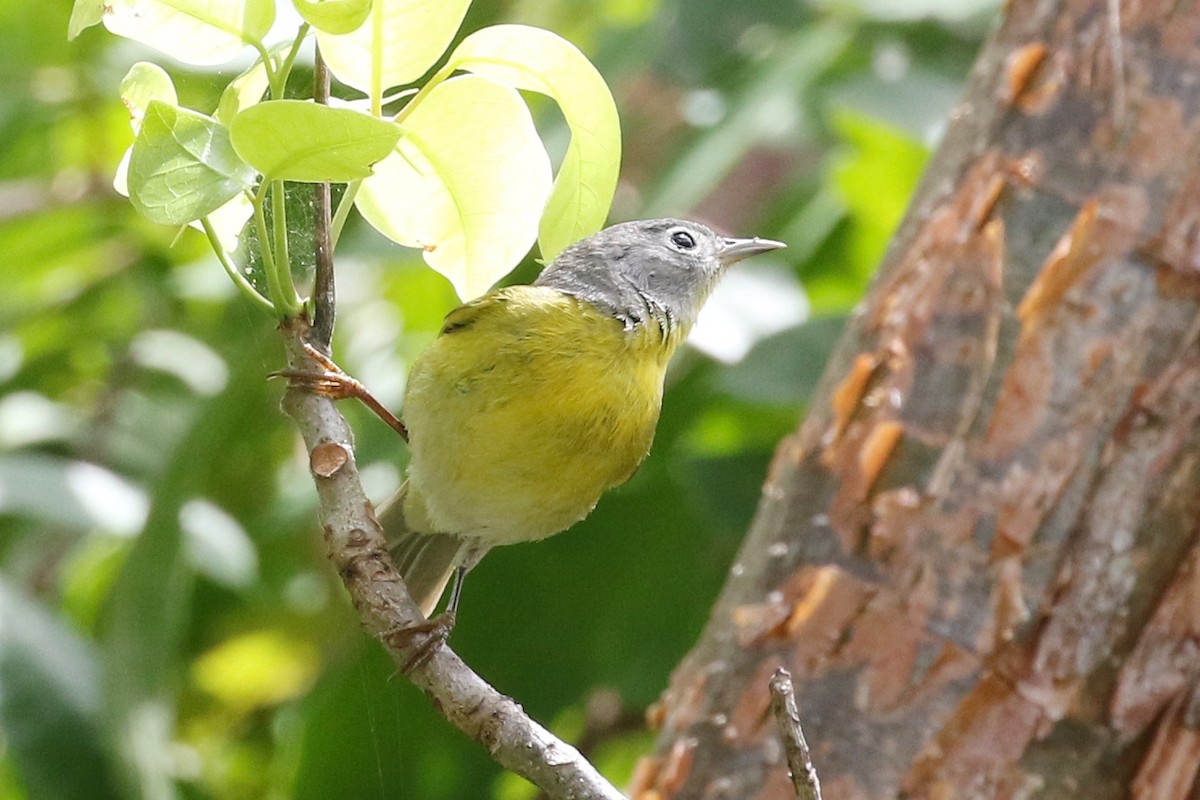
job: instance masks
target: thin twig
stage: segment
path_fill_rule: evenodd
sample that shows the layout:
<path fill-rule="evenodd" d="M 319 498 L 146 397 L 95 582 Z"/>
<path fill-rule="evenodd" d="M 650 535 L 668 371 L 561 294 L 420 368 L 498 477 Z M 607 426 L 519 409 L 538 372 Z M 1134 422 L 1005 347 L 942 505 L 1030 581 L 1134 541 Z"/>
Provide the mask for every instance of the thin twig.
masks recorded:
<path fill-rule="evenodd" d="M 335 289 L 331 227 L 331 188 L 328 182 L 317 184 L 314 204 L 315 240 L 315 267 L 313 297 L 313 321 L 309 336 L 310 343 L 318 350 L 325 354 L 329 354 L 334 325 Z M 323 105 L 328 104 L 330 89 L 330 74 L 317 46 L 315 57 L 314 86 L 314 102 Z"/>
<path fill-rule="evenodd" d="M 822 800 L 820 785 L 801 726 L 791 675 L 786 669 L 779 667 L 769 681 L 772 708 L 783 744 L 797 800 Z"/>

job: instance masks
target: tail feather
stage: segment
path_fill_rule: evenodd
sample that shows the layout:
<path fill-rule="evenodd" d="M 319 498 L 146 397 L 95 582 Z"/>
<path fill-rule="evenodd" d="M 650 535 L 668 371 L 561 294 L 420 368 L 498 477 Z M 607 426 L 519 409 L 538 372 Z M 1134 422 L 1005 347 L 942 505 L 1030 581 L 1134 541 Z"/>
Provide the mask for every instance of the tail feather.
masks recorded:
<path fill-rule="evenodd" d="M 410 530 L 405 519 L 403 507 L 408 485 L 407 480 L 390 499 L 380 507 L 378 514 L 392 558 L 403 578 L 408 592 L 427 618 L 431 615 L 456 568 L 464 559 L 468 550 L 467 543 L 457 536 L 437 533 L 426 533 Z"/>

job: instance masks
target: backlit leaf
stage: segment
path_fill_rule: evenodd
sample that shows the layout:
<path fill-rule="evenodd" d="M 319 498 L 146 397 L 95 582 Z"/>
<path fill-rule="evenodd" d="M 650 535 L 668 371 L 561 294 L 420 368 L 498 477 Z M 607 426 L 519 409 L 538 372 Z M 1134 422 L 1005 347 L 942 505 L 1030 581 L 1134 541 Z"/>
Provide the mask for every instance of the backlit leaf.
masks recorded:
<path fill-rule="evenodd" d="M 142 120 L 151 101 L 157 100 L 170 106 L 178 106 L 178 98 L 172 79 L 161 66 L 148 62 L 137 62 L 131 67 L 120 84 L 120 97 L 131 117 L 131 124 L 136 134 L 140 129 Z"/>
<path fill-rule="evenodd" d="M 318 30 L 333 34 L 348 34 L 362 25 L 370 13 L 372 6 L 372 0 L 293 0 L 294 5 L 303 18 Z"/>
<path fill-rule="evenodd" d="M 600 229 L 606 220 L 615 190 L 620 163 L 620 125 L 615 102 L 601 74 L 575 46 L 549 31 L 522 25 L 496 25 L 471 34 L 454 50 L 449 64 L 511 86 L 548 95 L 558 103 L 571 132 L 571 139 L 540 225 L 539 244 L 543 259 L 552 259 L 568 245 Z"/>
<path fill-rule="evenodd" d="M 322 55 L 337 78 L 377 99 L 388 88 L 413 82 L 427 71 L 445 51 L 461 24 L 471 0 L 375 0 L 365 23 L 350 33 L 339 35 L 319 30 L 317 36 Z"/>
<path fill-rule="evenodd" d="M 236 57 L 251 42 L 260 42 L 270 29 L 275 17 L 275 0 L 110 0 L 104 5 L 103 22 L 112 33 L 137 41 L 185 63 L 199 66 L 222 64 Z"/>
<path fill-rule="evenodd" d="M 382 233 L 400 244 L 423 248 L 426 262 L 449 279 L 463 300 L 480 295 L 521 260 L 535 240 L 538 222 L 551 189 L 550 161 L 533 125 L 528 108 L 515 90 L 476 76 L 462 76 L 439 84 L 405 120 L 398 152 L 376 165 L 375 175 L 364 181 L 356 203 L 366 219 Z"/>
<path fill-rule="evenodd" d="M 234 148 L 241 157 L 269 179 L 308 182 L 347 182 L 371 175 L 371 166 L 392 152 L 401 131 L 394 123 L 350 109 L 333 108 L 297 100 L 268 101 L 251 106 L 235 116 L 230 125 L 230 134 Z"/>

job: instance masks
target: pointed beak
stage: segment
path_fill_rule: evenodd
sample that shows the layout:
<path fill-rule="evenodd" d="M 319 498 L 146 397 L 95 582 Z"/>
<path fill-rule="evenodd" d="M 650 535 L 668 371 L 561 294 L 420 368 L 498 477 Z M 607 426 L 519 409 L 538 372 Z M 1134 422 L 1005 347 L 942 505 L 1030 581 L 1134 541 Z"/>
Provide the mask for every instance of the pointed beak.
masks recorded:
<path fill-rule="evenodd" d="M 772 240 L 759 238 L 726 238 L 722 239 L 720 248 L 718 249 L 717 256 L 721 263 L 726 266 L 754 255 L 786 247 L 784 243 Z"/>

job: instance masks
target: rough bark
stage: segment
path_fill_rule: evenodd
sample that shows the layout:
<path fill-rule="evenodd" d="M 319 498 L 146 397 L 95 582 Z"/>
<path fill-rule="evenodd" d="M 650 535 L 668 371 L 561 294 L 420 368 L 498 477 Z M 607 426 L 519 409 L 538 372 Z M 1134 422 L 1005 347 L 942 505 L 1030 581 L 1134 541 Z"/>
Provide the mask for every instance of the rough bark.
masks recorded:
<path fill-rule="evenodd" d="M 770 712 L 769 677 L 781 665 L 795 676 L 801 716 L 826 798 L 1200 798 L 1200 346 L 1200 9 L 1194 3 L 1015 0 L 980 57 L 965 98 L 872 289 L 847 328 L 806 421 L 778 450 L 751 531 L 701 640 L 677 670 L 655 716 L 662 727 L 658 752 L 637 771 L 634 798 L 768 799 L 793 797 Z"/>

